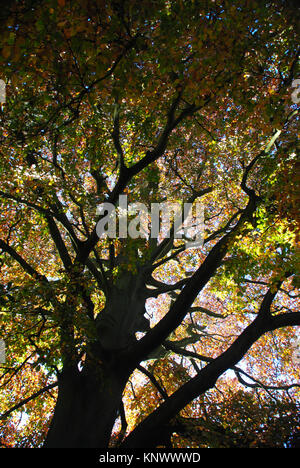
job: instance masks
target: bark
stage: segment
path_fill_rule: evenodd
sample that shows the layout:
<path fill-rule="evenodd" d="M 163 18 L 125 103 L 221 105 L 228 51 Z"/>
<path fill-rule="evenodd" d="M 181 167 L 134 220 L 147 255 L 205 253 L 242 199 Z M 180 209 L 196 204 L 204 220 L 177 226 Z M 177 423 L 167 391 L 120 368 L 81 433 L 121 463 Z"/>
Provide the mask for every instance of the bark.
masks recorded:
<path fill-rule="evenodd" d="M 119 281 L 117 286 L 111 286 L 107 295 L 107 301 L 104 309 L 95 321 L 96 331 L 98 338 L 88 343 L 83 370 L 79 371 L 78 366 L 78 357 L 72 341 L 67 335 L 67 328 L 62 340 L 65 351 L 65 363 L 64 370 L 58 381 L 58 398 L 54 414 L 45 444 L 45 448 L 103 448 L 108 446 L 112 429 L 122 402 L 122 394 L 127 381 L 133 369 L 128 360 L 120 357 L 120 353 L 135 340 L 135 332 L 143 327 L 145 307 L 145 299 L 138 286 L 128 272 Z"/>
<path fill-rule="evenodd" d="M 80 372 L 70 368 L 68 371 L 64 372 L 59 381 L 59 385 L 58 398 L 53 418 L 45 441 L 44 448 L 94 448 L 107 447 L 110 439 L 112 428 L 116 419 L 121 402 L 123 390 L 127 379 L 120 370 L 109 371 L 85 372 Z"/>

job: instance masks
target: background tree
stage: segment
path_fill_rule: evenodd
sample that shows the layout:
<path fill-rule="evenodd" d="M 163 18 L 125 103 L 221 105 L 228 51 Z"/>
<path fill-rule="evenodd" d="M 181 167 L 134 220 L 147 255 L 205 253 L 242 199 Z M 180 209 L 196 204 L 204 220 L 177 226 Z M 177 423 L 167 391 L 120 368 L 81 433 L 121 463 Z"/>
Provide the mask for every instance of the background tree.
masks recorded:
<path fill-rule="evenodd" d="M 114 444 L 123 447 L 188 446 L 264 446 L 285 444 L 297 427 L 298 368 L 293 347 L 300 315 L 297 311 L 297 249 L 299 220 L 297 209 L 297 106 L 291 98 L 293 80 L 297 75 L 298 44 L 297 29 L 299 15 L 293 2 L 223 1 L 112 1 L 14 0 L 3 10 L 1 26 L 1 73 L 7 82 L 7 98 L 1 112 L 1 158 L 0 162 L 1 336 L 6 340 L 8 361 L 2 365 L 2 446 L 103 447 Z M 104 201 L 117 205 L 120 194 L 126 194 L 129 202 L 202 201 L 205 207 L 205 234 L 202 248 L 186 249 L 184 241 L 174 239 L 174 230 L 167 239 L 97 238 L 97 206 Z M 245 427 L 251 427 L 252 433 L 245 435 Z M 281 431 L 278 441 L 279 414 Z"/>

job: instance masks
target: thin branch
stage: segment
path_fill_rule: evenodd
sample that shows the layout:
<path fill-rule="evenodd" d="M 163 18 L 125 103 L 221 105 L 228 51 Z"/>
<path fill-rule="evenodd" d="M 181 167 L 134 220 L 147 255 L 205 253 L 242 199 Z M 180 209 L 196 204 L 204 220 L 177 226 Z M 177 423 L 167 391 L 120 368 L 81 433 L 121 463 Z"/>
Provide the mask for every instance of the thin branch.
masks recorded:
<path fill-rule="evenodd" d="M 181 290 L 184 285 L 188 282 L 190 278 L 185 278 L 173 284 L 168 285 L 168 284 L 158 281 L 151 277 L 151 279 L 146 283 L 151 284 L 157 286 L 153 289 L 147 288 L 148 293 L 147 294 L 148 297 L 156 297 L 161 294 L 167 293 L 171 291 L 177 290 Z"/>
<path fill-rule="evenodd" d="M 206 308 L 199 306 L 194 306 L 196 307 L 191 307 L 188 312 L 191 313 L 200 312 L 212 317 L 224 319 L 226 316 L 227 315 L 217 313 L 210 310 Z"/>
<path fill-rule="evenodd" d="M 36 270 L 19 254 L 9 245 L 4 241 L 0 238 L 0 248 L 7 253 L 15 260 L 20 264 L 24 271 L 34 278 L 35 279 L 44 282 L 48 282 L 47 278 Z"/>
<path fill-rule="evenodd" d="M 7 418 L 10 414 L 20 408 L 26 404 L 39 396 L 45 392 L 50 390 L 58 385 L 58 384 L 57 380 L 56 382 L 52 383 L 36 392 L 29 397 L 26 398 L 1 415 L 0 416 L 0 420 Z"/>
<path fill-rule="evenodd" d="M 300 387 L 300 384 L 294 383 L 295 384 L 277 386 L 269 385 L 264 384 L 253 377 L 249 375 L 244 371 L 238 367 L 234 367 L 233 369 L 240 383 L 245 386 L 252 388 L 261 388 L 265 390 L 280 390 L 287 391 L 295 387 Z M 244 374 L 247 378 L 251 379 L 254 383 L 250 383 L 245 381 L 241 376 L 241 374 Z"/>
<path fill-rule="evenodd" d="M 46 218 L 48 225 L 50 234 L 54 243 L 56 246 L 64 266 L 67 270 L 71 268 L 72 264 L 72 261 L 65 244 L 63 240 L 59 230 L 53 218 L 52 217 L 47 215 Z"/>
<path fill-rule="evenodd" d="M 161 396 L 162 396 L 164 400 L 167 400 L 169 398 L 167 393 L 166 392 L 161 386 L 157 380 L 154 376 L 154 375 L 141 365 L 138 365 L 137 368 L 138 370 L 148 377 L 151 382 L 155 387 L 158 391 Z"/>

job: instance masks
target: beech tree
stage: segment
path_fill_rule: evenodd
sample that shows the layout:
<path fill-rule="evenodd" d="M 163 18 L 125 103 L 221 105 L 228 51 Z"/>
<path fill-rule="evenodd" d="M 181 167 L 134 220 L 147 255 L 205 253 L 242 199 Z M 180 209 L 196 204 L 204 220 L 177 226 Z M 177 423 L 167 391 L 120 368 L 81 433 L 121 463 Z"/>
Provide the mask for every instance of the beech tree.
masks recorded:
<path fill-rule="evenodd" d="M 6 361 L 1 364 L 1 443 L 3 447 L 92 448 L 268 446 L 281 446 L 297 428 L 298 365 L 295 341 L 300 318 L 298 307 L 297 245 L 299 228 L 297 178 L 297 76 L 299 12 L 294 1 L 249 1 L 75 0 L 11 0 L 1 12 L 1 78 L 5 84 L 5 101 L 1 106 L 0 213 L 1 280 L 0 285 L 0 333 L 6 347 Z M 185 238 L 176 239 L 174 225 L 164 237 L 97 236 L 97 226 L 103 215 L 96 210 L 104 202 L 118 208 L 119 195 L 126 195 L 129 203 L 153 204 L 165 202 L 192 203 L 200 200 L 204 209 L 203 244 L 189 248 Z"/>

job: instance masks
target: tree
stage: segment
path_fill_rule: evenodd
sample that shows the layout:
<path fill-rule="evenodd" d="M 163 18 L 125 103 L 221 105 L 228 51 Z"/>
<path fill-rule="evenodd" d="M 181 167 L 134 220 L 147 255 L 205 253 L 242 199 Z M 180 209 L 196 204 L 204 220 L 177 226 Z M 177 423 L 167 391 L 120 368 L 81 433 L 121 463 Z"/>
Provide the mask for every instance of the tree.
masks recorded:
<path fill-rule="evenodd" d="M 60 447 L 151 447 L 184 444 L 184 436 L 192 441 L 198 426 L 196 441 L 200 446 L 240 445 L 243 429 L 236 421 L 248 411 L 256 421 L 248 445 L 259 439 L 265 446 L 278 429 L 277 416 L 284 413 L 296 428 L 297 369 L 292 347 L 300 317 L 297 311 L 297 249 L 299 220 L 297 210 L 297 104 L 290 98 L 297 73 L 298 46 L 297 27 L 299 16 L 294 2 L 222 1 L 109 1 L 26 0 L 10 2 L 1 15 L 1 73 L 6 82 L 6 102 L 2 106 L 0 218 L 1 281 L 1 336 L 7 345 L 7 362 L 2 365 L 2 445 Z M 174 225 L 165 238 L 99 237 L 96 229 L 104 214 L 96 211 L 103 201 L 117 207 L 122 193 L 131 203 L 192 202 L 202 200 L 205 222 L 203 245 L 188 249 L 184 239 L 176 239 Z M 216 382 L 222 383 L 223 401 L 216 398 Z M 139 396 L 147 400 L 138 418 Z M 122 424 L 118 435 L 113 428 L 119 417 Z M 156 393 L 146 389 L 145 378 L 150 381 Z M 221 407 L 222 417 L 217 417 L 215 406 Z M 16 420 L 21 414 L 20 437 Z M 27 429 L 35 423 L 37 434 Z"/>

